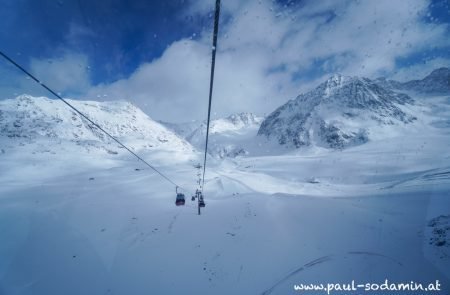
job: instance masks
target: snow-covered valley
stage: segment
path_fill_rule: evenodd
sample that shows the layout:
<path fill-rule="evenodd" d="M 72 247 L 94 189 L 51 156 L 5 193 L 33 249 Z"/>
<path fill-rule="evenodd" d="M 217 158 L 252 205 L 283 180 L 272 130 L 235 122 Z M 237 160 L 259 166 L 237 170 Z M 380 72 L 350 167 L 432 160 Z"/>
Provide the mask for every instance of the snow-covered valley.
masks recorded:
<path fill-rule="evenodd" d="M 115 144 L 102 137 L 55 101 L 25 96 L 0 103 L 0 294 L 295 294 L 294 284 L 361 283 L 382 283 L 386 280 L 397 283 L 416 282 L 426 284 L 439 280 L 443 290 L 434 294 L 448 294 L 450 290 L 450 134 L 450 95 L 411 95 L 415 103 L 407 108 L 415 119 L 405 125 L 389 124 L 381 126 L 380 132 L 365 143 L 337 149 L 312 144 L 299 149 L 279 145 L 256 134 L 263 118 L 245 119 L 233 117 L 212 124 L 212 146 L 218 148 L 208 159 L 205 186 L 206 207 L 198 217 L 196 203 L 189 200 L 196 188 L 197 170 L 194 166 L 201 161 L 202 127 L 189 129 L 183 136 L 152 120 L 138 109 L 125 103 L 74 102 L 86 113 L 183 187 L 187 194 L 186 207 L 175 207 L 175 188 Z M 221 149 L 227 143 L 233 151 L 242 146 L 245 152 L 229 155 Z M 318 291 L 302 292 L 317 295 Z"/>

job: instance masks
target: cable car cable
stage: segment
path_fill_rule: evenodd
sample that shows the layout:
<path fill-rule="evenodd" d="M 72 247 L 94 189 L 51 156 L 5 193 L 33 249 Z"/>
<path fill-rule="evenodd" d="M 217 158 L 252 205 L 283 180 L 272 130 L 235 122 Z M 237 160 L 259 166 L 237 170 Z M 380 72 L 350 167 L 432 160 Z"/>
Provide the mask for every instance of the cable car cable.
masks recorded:
<path fill-rule="evenodd" d="M 215 11 L 214 26 L 213 39 L 212 54 L 211 71 L 210 78 L 209 99 L 208 110 L 207 125 L 204 156 L 203 172 L 201 190 L 203 192 L 206 167 L 207 152 L 208 148 L 209 132 L 210 118 L 212 98 L 213 88 L 214 77 L 215 65 L 215 61 L 217 45 L 218 29 L 219 24 L 220 8 L 220 0 L 216 0 Z"/>
<path fill-rule="evenodd" d="M 181 186 L 178 185 L 168 177 L 161 172 L 142 158 L 120 141 L 101 127 L 101 126 L 94 122 L 75 107 L 68 102 L 58 94 L 30 73 L 8 56 L 0 50 L 0 55 L 16 67 L 23 72 L 29 77 L 39 84 L 48 91 L 63 102 L 81 116 L 117 143 L 124 148 L 138 159 L 157 173 L 163 178 L 170 183 L 176 187 L 180 188 L 184 190 Z"/>

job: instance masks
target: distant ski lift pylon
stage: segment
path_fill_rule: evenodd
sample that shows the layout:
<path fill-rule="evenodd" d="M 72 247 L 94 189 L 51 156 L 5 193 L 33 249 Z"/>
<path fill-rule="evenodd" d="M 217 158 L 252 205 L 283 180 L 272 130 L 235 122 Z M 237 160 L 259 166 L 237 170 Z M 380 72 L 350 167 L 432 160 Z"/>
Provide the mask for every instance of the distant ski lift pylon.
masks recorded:
<path fill-rule="evenodd" d="M 204 208 L 205 206 L 205 204 L 202 193 L 200 190 L 198 190 L 196 191 L 196 195 L 198 198 L 198 203 L 199 207 Z"/>

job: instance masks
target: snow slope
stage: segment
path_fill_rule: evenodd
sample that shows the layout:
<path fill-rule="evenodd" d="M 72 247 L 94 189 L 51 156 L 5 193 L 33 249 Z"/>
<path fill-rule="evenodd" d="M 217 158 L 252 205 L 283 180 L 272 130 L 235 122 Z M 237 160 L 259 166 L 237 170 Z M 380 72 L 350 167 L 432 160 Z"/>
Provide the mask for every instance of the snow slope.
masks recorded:
<path fill-rule="evenodd" d="M 385 140 L 374 140 L 342 150 L 312 148 L 263 156 L 253 155 L 208 162 L 205 187 L 206 207 L 198 217 L 194 202 L 188 200 L 185 207 L 175 207 L 175 187 L 132 158 L 103 152 L 86 154 L 84 146 L 76 145 L 76 141 L 65 142 L 64 147 L 73 146 L 71 153 L 34 153 L 35 145 L 26 143 L 27 138 L 2 136 L 1 145 L 11 145 L 20 139 L 24 146 L 16 145 L 0 155 L 0 294 L 222 294 L 297 294 L 293 284 L 328 283 L 382 283 L 386 280 L 397 283 L 417 282 L 427 284 L 439 280 L 443 290 L 431 294 L 448 294 L 450 290 L 450 226 L 450 127 L 448 120 L 450 113 L 450 96 L 427 97 L 427 104 L 417 114 L 416 126 Z M 161 152 L 165 143 L 161 143 L 161 149 L 141 149 L 146 158 L 189 192 L 195 191 L 196 170 L 194 166 L 201 157 L 200 153 L 184 158 L 183 153 Z M 42 136 L 40 142 L 53 151 L 53 137 Z M 20 127 L 15 134 L 28 133 Z M 319 294 L 323 292 L 302 292 L 306 294 Z M 350 294 L 344 291 L 330 294 Z"/>
<path fill-rule="evenodd" d="M 62 101 L 49 99 L 44 97 L 35 97 L 23 95 L 13 99 L 0 101 L 0 152 L 5 155 L 8 161 L 16 161 L 28 159 L 26 165 L 33 165 L 40 154 L 64 165 L 65 159 L 74 157 L 81 166 L 97 163 L 92 158 L 102 157 L 106 161 L 117 159 L 130 159 L 130 154 L 65 105 Z M 188 159 L 196 153 L 195 149 L 187 142 L 160 124 L 154 121 L 135 106 L 127 102 L 101 102 L 69 100 L 68 101 L 111 134 L 135 151 L 141 154 L 145 154 L 150 152 L 154 155 L 164 153 L 176 154 L 175 158 L 183 158 Z M 14 179 L 17 174 L 10 171 L 9 175 Z M 31 173 L 30 168 L 24 173 Z M 74 170 L 79 165 L 73 165 Z"/>
<path fill-rule="evenodd" d="M 436 217 L 449 214 L 450 167 L 440 159 L 450 159 L 450 154 L 441 142 L 440 146 L 431 142 L 418 152 L 413 144 L 433 137 L 425 137 L 403 143 L 411 149 L 402 153 L 392 145 L 385 151 L 372 143 L 339 153 L 333 152 L 300 157 L 284 156 L 234 159 L 208 168 L 205 194 L 207 205 L 201 216 L 196 215 L 194 204 L 188 201 L 185 208 L 174 207 L 175 189 L 149 170 L 134 171 L 135 162 L 122 162 L 112 166 L 66 175 L 53 175 L 53 179 L 31 186 L 25 181 L 17 186 L 1 181 L 0 194 L 1 241 L 0 248 L 0 290 L 5 294 L 192 294 L 295 294 L 292 284 L 340 282 L 382 283 L 386 278 L 394 282 L 414 281 L 428 283 L 438 279 L 444 287 L 443 295 L 449 291 L 450 275 L 445 267 L 449 262 L 449 247 L 429 245 L 432 233 L 429 223 Z M 178 182 L 192 190 L 195 169 L 187 163 L 179 166 L 167 165 L 160 167 Z M 342 168 L 349 172 L 348 178 L 342 177 Z M 314 175 L 317 181 L 310 181 L 307 175 Z M 361 170 L 363 174 L 353 179 Z"/>
<path fill-rule="evenodd" d="M 0 101 L 0 135 L 4 137 L 22 139 L 23 142 L 32 143 L 44 138 L 65 140 L 89 145 L 89 142 L 106 142 L 110 140 L 108 137 L 65 105 L 62 101 L 49 99 L 44 97 L 35 97 L 23 95 L 13 99 Z M 183 152 L 192 150 L 191 146 L 158 123 L 152 120 L 138 108 L 128 102 L 105 102 L 66 100 L 73 105 L 112 135 L 127 142 L 142 142 L 141 146 L 133 147 L 137 149 L 160 148 Z M 3 140 L 6 144 L 11 141 Z"/>

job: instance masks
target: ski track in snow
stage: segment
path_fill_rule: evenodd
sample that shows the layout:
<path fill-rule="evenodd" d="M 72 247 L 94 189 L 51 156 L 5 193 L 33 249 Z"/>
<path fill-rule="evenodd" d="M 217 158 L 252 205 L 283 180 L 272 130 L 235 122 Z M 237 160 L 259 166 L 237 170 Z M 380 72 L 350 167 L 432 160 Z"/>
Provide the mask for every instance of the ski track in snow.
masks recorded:
<path fill-rule="evenodd" d="M 267 295 L 272 293 L 278 286 L 282 284 L 286 281 L 293 276 L 314 266 L 325 263 L 340 256 L 347 255 L 363 255 L 381 257 L 391 260 L 398 264 L 398 265 L 403 266 L 403 264 L 395 259 L 382 254 L 363 251 L 351 251 L 353 252 L 348 252 L 342 255 L 331 254 L 316 259 L 307 263 L 293 271 L 288 274 L 262 293 L 260 295 Z"/>
<path fill-rule="evenodd" d="M 332 259 L 332 255 L 328 255 L 313 260 L 313 261 L 307 263 L 295 270 L 290 273 L 283 278 L 281 279 L 271 287 L 265 291 L 260 294 L 264 295 L 267 295 L 273 292 L 275 288 L 283 283 L 291 277 L 306 269 L 319 264 L 323 263 Z"/>
<path fill-rule="evenodd" d="M 172 230 L 175 223 L 177 219 L 177 218 L 181 211 L 179 212 L 175 215 L 173 217 L 170 223 L 169 222 L 168 231 L 169 234 L 172 233 Z"/>

